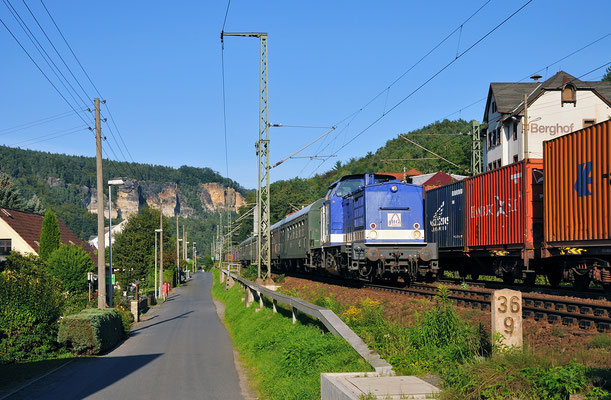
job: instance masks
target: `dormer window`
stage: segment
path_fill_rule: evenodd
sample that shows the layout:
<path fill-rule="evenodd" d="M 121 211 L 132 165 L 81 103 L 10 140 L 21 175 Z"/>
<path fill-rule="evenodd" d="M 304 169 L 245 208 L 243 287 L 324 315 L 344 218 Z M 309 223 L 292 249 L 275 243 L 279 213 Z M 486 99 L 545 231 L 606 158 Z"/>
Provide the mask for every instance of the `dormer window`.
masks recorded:
<path fill-rule="evenodd" d="M 575 86 L 569 83 L 562 88 L 561 97 L 561 102 L 563 107 L 565 103 L 572 103 L 575 107 L 576 105 L 576 90 Z"/>

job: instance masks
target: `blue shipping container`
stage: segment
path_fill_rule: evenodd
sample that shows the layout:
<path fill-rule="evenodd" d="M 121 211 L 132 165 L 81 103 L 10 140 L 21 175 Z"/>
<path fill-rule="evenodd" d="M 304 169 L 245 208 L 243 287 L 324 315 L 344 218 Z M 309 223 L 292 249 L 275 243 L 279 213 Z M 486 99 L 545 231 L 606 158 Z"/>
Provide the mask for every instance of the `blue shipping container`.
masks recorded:
<path fill-rule="evenodd" d="M 465 234 L 464 230 L 465 224 L 465 197 L 464 193 L 465 189 L 464 181 L 460 181 L 455 183 L 438 187 L 427 191 L 425 195 L 426 242 L 437 242 L 440 250 L 451 248 L 460 248 L 464 246 L 464 242 Z"/>

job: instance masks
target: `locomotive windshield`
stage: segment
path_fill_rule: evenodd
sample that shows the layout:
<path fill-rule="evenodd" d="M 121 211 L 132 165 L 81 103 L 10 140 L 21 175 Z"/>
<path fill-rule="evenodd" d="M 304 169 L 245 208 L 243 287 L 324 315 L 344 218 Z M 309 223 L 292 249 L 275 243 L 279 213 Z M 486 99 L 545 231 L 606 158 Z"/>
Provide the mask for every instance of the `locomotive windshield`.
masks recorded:
<path fill-rule="evenodd" d="M 356 180 L 348 180 L 340 182 L 337 189 L 335 194 L 340 197 L 342 197 L 353 192 L 363 185 L 363 183 L 362 179 L 358 179 Z"/>

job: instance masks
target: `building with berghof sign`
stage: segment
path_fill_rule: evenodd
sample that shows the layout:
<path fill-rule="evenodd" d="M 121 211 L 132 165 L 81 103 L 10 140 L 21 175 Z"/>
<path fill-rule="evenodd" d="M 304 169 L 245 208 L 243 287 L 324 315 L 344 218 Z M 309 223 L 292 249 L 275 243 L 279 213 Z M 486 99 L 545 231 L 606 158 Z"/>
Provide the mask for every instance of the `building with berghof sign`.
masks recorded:
<path fill-rule="evenodd" d="M 542 158 L 544 141 L 611 119 L 611 82 L 593 81 L 582 81 L 561 70 L 544 82 L 528 82 L 490 83 L 483 122 L 488 125 L 484 142 L 484 166 L 487 171 L 527 158 Z M 527 98 L 528 133 L 525 141 L 523 126 L 525 110 L 524 103 L 525 94 Z M 541 77 L 534 75 L 534 80 Z"/>

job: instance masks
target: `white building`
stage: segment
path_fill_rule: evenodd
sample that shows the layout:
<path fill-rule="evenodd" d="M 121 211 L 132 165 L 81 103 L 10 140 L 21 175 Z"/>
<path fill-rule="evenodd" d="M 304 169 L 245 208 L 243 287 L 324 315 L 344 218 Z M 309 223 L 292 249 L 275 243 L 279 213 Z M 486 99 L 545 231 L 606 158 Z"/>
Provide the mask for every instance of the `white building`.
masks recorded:
<path fill-rule="evenodd" d="M 551 139 L 611 118 L 611 82 L 584 82 L 561 70 L 545 82 L 511 83 L 491 83 L 488 95 L 483 122 L 488 124 L 484 146 L 484 166 L 487 171 L 527 158 L 543 158 L 543 141 Z M 524 146 L 523 124 L 524 118 L 524 94 L 527 94 L 528 133 L 526 150 Z"/>
<path fill-rule="evenodd" d="M 126 219 L 116 225 L 113 225 L 112 230 L 112 243 L 114 244 L 116 235 L 122 232 L 127 222 L 127 219 Z M 97 249 L 98 247 L 98 236 L 90 237 L 89 244 L 92 246 Z M 105 247 L 109 247 L 109 236 L 108 229 L 106 226 L 105 231 Z"/>

